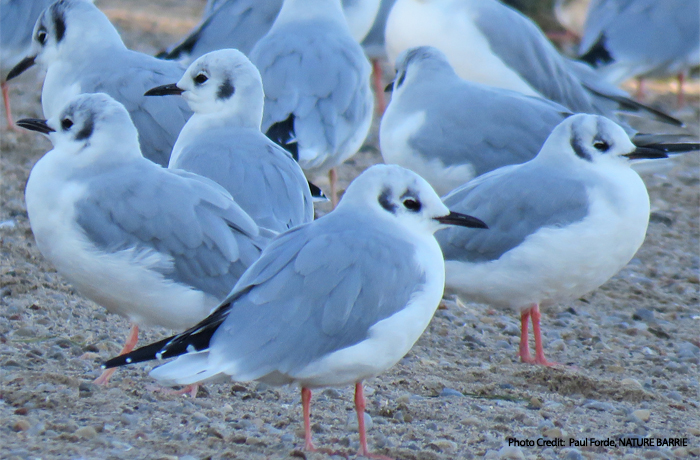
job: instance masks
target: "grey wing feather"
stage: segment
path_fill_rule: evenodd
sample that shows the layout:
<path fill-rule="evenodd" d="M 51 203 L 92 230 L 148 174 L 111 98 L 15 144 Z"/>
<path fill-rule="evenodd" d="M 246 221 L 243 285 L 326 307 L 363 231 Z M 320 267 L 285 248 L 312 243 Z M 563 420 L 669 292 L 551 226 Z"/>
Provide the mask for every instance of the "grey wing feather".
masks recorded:
<path fill-rule="evenodd" d="M 555 126 L 571 114 L 566 108 L 550 101 L 539 98 L 526 96 L 516 92 L 463 81 L 455 75 L 452 81 L 429 79 L 417 83 L 403 93 L 399 102 L 406 112 L 425 110 L 425 122 L 414 136 L 409 139 L 409 144 L 428 158 L 439 158 L 446 167 L 470 162 L 477 176 L 506 165 L 526 162 L 534 158 Z"/>
<path fill-rule="evenodd" d="M 170 59 L 178 59 L 184 54 L 188 55 L 188 60 L 193 60 L 211 51 L 227 48 L 234 48 L 248 55 L 254 46 L 270 29 L 281 9 L 282 0 L 222 0 L 213 4 L 199 25 L 184 39 L 170 50 L 166 56 Z"/>
<path fill-rule="evenodd" d="M 386 58 L 385 43 L 385 38 L 384 34 L 388 17 L 389 14 L 396 0 L 381 0 L 378 12 L 373 25 L 366 37 L 364 39 L 361 44 L 369 57 L 373 59 Z"/>
<path fill-rule="evenodd" d="M 307 181 L 301 169 L 288 152 L 272 142 L 258 130 L 226 127 L 209 130 L 190 145 L 184 147 L 175 162 L 171 163 L 170 168 L 179 168 L 196 173 L 217 182 L 230 192 L 236 202 L 262 227 L 279 232 L 313 220 L 313 204 Z"/>
<path fill-rule="evenodd" d="M 306 24 L 289 24 L 266 36 L 255 46 L 250 56 L 251 60 L 260 70 L 265 90 L 265 106 L 261 131 L 267 132 L 271 125 L 286 120 L 293 112 L 296 137 L 302 147 L 330 153 L 337 152 L 355 131 L 357 126 L 372 110 L 371 91 L 369 85 L 370 64 L 355 41 L 348 34 L 338 34 L 334 27 L 324 23 L 310 22 Z"/>
<path fill-rule="evenodd" d="M 527 164 L 505 167 L 479 177 L 447 195 L 443 200 L 450 210 L 475 216 L 487 223 L 489 232 L 480 232 L 460 227 L 451 228 L 437 232 L 436 236 L 446 260 L 453 260 L 469 262 L 480 262 L 496 260 L 543 227 L 560 227 L 582 220 L 588 213 L 588 195 L 584 183 L 563 175 L 556 167 Z"/>
<path fill-rule="evenodd" d="M 232 296 L 240 295 L 231 308 L 230 314 L 212 338 L 210 356 L 224 365 L 235 362 L 238 378 L 255 379 L 273 373 L 292 374 L 329 353 L 357 344 L 366 338 L 370 328 L 379 321 L 401 310 L 425 281 L 423 273 L 413 257 L 414 249 L 410 243 L 398 241 L 394 236 L 381 232 L 368 232 L 365 228 L 377 228 L 375 223 L 359 221 L 352 219 L 322 219 L 287 232 L 274 241 L 236 286 Z"/>
<path fill-rule="evenodd" d="M 132 51 L 127 51 L 122 55 L 115 56 L 111 60 L 102 56 L 88 61 L 82 75 L 78 73 L 83 92 L 105 92 L 125 106 L 139 132 L 139 140 L 142 152 L 145 157 L 163 166 L 167 166 L 172 148 L 182 128 L 192 113 L 184 99 L 176 97 L 146 97 L 143 93 L 156 86 L 177 82 L 184 73 L 184 69 L 177 63 L 155 59 L 150 56 Z"/>
<path fill-rule="evenodd" d="M 89 191 L 84 198 L 76 203 L 77 222 L 91 242 L 104 251 L 113 252 L 133 248 L 140 250 L 155 250 L 171 258 L 172 264 L 160 268 L 164 277 L 200 290 L 219 298 L 225 297 L 242 274 L 257 258 L 264 243 L 258 236 L 257 226 L 231 199 L 225 191 L 212 182 L 189 173 L 170 173 L 160 169 L 130 166 L 87 177 Z"/>
<path fill-rule="evenodd" d="M 532 21 L 519 13 L 497 2 L 481 2 L 479 6 L 479 12 L 475 22 L 489 42 L 491 48 L 508 66 L 516 71 L 532 87 L 546 98 L 559 103 L 576 112 L 591 113 L 598 113 L 594 108 L 591 98 L 575 75 L 573 75 L 564 59 Z"/>

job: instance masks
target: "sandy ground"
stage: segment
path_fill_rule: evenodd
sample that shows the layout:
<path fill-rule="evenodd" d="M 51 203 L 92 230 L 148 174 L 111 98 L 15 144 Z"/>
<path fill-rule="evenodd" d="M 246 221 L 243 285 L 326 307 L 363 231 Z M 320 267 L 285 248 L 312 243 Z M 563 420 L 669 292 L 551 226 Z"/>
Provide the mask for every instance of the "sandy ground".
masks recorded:
<path fill-rule="evenodd" d="M 653 208 L 646 242 L 628 267 L 598 290 L 579 299 L 543 311 L 544 338 L 549 358 L 567 365 L 552 369 L 521 364 L 516 358 L 520 320 L 514 313 L 448 300 L 414 348 L 398 365 L 366 384 L 371 445 L 381 453 L 402 459 L 509 458 L 579 459 L 584 458 L 683 458 L 700 456 L 700 294 L 700 158 L 693 153 L 646 177 Z M 51 145 L 35 133 L 7 131 L 1 128 L 0 291 L 0 459 L 205 459 L 323 458 L 327 455 L 303 453 L 300 397 L 297 389 L 233 383 L 206 385 L 195 399 L 152 391 L 156 386 L 143 365 L 117 371 L 108 388 L 92 385 L 102 361 L 118 352 L 128 332 L 128 323 L 81 297 L 60 277 L 35 248 L 23 200 L 23 189 L 32 166 Z M 97 1 L 117 23 L 129 46 L 151 53 L 174 40 L 195 22 L 202 1 L 162 1 L 157 5 L 130 0 Z M 350 387 L 316 392 L 311 409 L 315 443 L 353 456 L 358 444 Z M 11 87 L 16 118 L 40 116 L 40 80 L 29 74 Z M 569 439 L 680 438 L 686 447 L 569 446 Z M 340 169 L 343 187 L 365 167 L 379 161 L 376 124 L 364 150 Z M 650 102 L 672 112 L 675 100 L 669 83 L 651 85 Z M 698 84 L 694 84 L 690 107 L 676 113 L 698 132 Z M 169 330 L 145 330 L 142 344 L 164 337 Z M 508 437 L 532 441 L 534 446 L 508 447 Z M 563 439 L 564 447 L 537 446 L 537 441 Z"/>

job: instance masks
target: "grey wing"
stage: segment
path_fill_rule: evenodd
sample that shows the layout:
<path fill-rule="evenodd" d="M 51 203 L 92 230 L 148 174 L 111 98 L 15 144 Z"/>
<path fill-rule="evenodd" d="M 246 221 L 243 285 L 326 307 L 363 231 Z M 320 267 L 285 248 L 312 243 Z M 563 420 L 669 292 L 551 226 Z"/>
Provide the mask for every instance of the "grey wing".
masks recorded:
<path fill-rule="evenodd" d="M 544 227 L 560 227 L 582 220 L 588 213 L 588 196 L 584 183 L 563 175 L 556 167 L 533 167 L 531 163 L 503 168 L 481 176 L 443 198 L 444 202 L 450 210 L 475 216 L 487 223 L 489 232 L 479 232 L 460 227 L 456 227 L 438 231 L 436 237 L 443 251 L 445 259 L 469 262 L 479 262 L 496 260 L 521 243 L 530 235 Z"/>
<path fill-rule="evenodd" d="M 275 20 L 281 8 L 282 0 L 222 0 L 214 3 L 199 25 L 184 39 L 166 54 L 169 59 L 177 59 L 186 53 L 191 61 L 211 51 L 227 48 L 234 48 L 248 55 L 256 43 L 268 32 Z"/>
<path fill-rule="evenodd" d="M 157 267 L 165 278 L 193 287 L 220 299 L 226 296 L 247 267 L 258 258 L 261 244 L 256 225 L 231 199 L 225 191 L 212 182 L 188 173 L 171 173 L 153 165 L 153 168 L 132 167 L 113 170 L 88 179 L 88 193 L 76 205 L 77 222 L 91 242 L 104 251 L 113 252 L 134 248 L 140 251 L 156 251 L 165 256 L 169 262 Z"/>
<path fill-rule="evenodd" d="M 357 130 L 357 125 L 371 115 L 373 101 L 369 85 L 370 65 L 358 44 L 347 34 L 339 34 L 334 27 L 321 23 L 311 22 L 307 24 L 290 24 L 265 37 L 255 46 L 250 56 L 251 60 L 260 70 L 265 90 L 265 102 L 262 131 L 266 133 L 273 124 L 287 120 L 290 114 L 294 114 L 294 132 L 301 148 L 315 150 L 328 156 L 341 150 Z"/>
<path fill-rule="evenodd" d="M 143 93 L 156 86 L 177 82 L 184 73 L 184 69 L 175 62 L 160 60 L 144 54 L 128 51 L 108 61 L 103 57 L 87 64 L 92 68 L 81 79 L 81 84 L 84 92 L 105 92 L 124 105 L 128 111 L 139 133 L 139 140 L 143 156 L 162 166 L 167 166 L 172 149 L 182 128 L 192 113 L 184 99 L 177 97 L 146 97 Z M 100 61 L 103 67 L 98 69 Z"/>
<path fill-rule="evenodd" d="M 9 71 L 24 57 L 31 43 L 33 28 L 42 11 L 53 2 L 49 0 L 0 0 L 0 68 Z M 4 73 L 1 80 L 5 79 Z"/>
<path fill-rule="evenodd" d="M 299 371 L 312 362 L 332 352 L 357 344 L 366 338 L 370 328 L 379 321 L 392 315 L 404 307 L 414 292 L 420 290 L 426 279 L 414 258 L 414 249 L 409 243 L 400 241 L 388 234 L 367 231 L 377 225 L 370 222 L 354 221 L 340 219 L 323 219 L 290 231 L 271 244 L 258 261 L 237 285 L 234 292 L 246 291 L 232 306 L 229 316 L 215 334 L 210 346 L 210 362 L 215 360 L 225 366 L 235 362 L 237 378 L 254 379 L 276 372 L 289 375 Z"/>
<path fill-rule="evenodd" d="M 479 6 L 479 13 L 474 21 L 486 38 L 492 51 L 531 86 L 546 98 L 559 103 L 575 112 L 596 113 L 590 96 L 576 76 L 572 73 L 564 59 L 533 22 L 518 12 L 497 2 L 481 2 Z"/>
<path fill-rule="evenodd" d="M 313 220 L 313 204 L 307 181 L 300 167 L 286 151 L 275 144 L 257 130 L 228 128 L 211 130 L 188 146 L 185 146 L 175 162 L 170 164 L 170 168 L 179 168 L 199 174 L 216 182 L 230 192 L 234 199 L 253 219 L 260 226 L 279 232 Z"/>
<path fill-rule="evenodd" d="M 426 110 L 425 122 L 416 134 L 409 139 L 409 144 L 429 158 L 438 158 L 446 166 L 454 166 L 467 163 L 471 164 L 477 176 L 506 165 L 522 163 L 535 157 L 554 127 L 571 114 L 565 107 L 540 98 L 525 96 L 520 93 L 464 81 L 459 79 L 457 83 L 444 85 L 434 81 L 427 81 L 417 84 L 414 92 L 405 91 L 400 102 L 415 106 L 412 111 Z"/>

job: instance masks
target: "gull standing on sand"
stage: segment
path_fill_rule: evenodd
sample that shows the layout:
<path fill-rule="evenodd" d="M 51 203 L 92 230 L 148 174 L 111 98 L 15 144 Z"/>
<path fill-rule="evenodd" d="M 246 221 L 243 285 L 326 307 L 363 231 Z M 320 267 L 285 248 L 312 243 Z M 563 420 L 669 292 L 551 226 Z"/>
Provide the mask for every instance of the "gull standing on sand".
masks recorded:
<path fill-rule="evenodd" d="M 519 12 L 495 0 L 397 0 L 390 14 L 386 28 L 386 44 L 388 57 L 392 63 L 402 51 L 415 46 L 434 46 L 444 53 L 459 76 L 467 80 L 521 92 L 526 95 L 542 97 L 558 103 L 577 113 L 594 113 L 614 118 L 617 110 L 641 112 L 678 125 L 683 123 L 656 110 L 633 101 L 621 90 L 605 82 L 589 66 L 564 58 L 534 22 Z"/>
<path fill-rule="evenodd" d="M 161 99 L 144 97 L 144 92 L 155 86 L 175 81 L 182 76 L 185 69 L 176 63 L 160 60 L 148 55 L 127 49 L 117 31 L 104 14 L 88 0 L 59 0 L 44 11 L 34 26 L 32 47 L 27 57 L 15 66 L 8 76 L 8 80 L 17 76 L 36 63 L 47 71 L 42 92 L 42 105 L 45 118 L 54 118 L 75 95 L 83 93 L 105 92 L 125 106 L 138 130 L 141 149 L 145 157 L 163 166 L 167 166 L 170 153 L 180 131 L 191 114 L 186 102 L 178 98 Z"/>
<path fill-rule="evenodd" d="M 201 21 L 186 37 L 164 54 L 165 59 L 176 59 L 189 62 L 211 51 L 228 48 L 235 48 L 248 56 L 256 43 L 267 34 L 279 13 L 284 0 L 220 0 L 212 4 L 210 8 L 206 8 Z M 353 38 L 360 43 L 372 27 L 381 0 L 342 0 L 343 11 Z"/>
<path fill-rule="evenodd" d="M 0 46 L 0 84 L 4 105 L 7 124 L 10 129 L 16 129 L 12 117 L 9 96 L 9 90 L 6 79 L 8 72 L 26 56 L 32 41 L 32 34 L 35 22 L 43 10 L 52 3 L 52 0 L 0 0 Z"/>
<path fill-rule="evenodd" d="M 540 307 L 582 296 L 603 284 L 630 261 L 644 241 L 650 213 L 649 197 L 643 181 L 630 166 L 631 160 L 667 157 L 663 151 L 635 147 L 621 127 L 601 116 L 578 114 L 565 119 L 550 135 L 537 157 L 527 163 L 504 167 L 479 177 L 444 197 L 443 201 L 452 211 L 473 213 L 489 224 L 489 232 L 477 232 L 464 229 L 447 229 L 436 234 L 446 260 L 446 290 L 463 296 L 468 300 L 516 310 L 521 314 L 520 358 L 524 362 L 553 366 L 545 357 L 540 329 Z M 534 359 L 530 354 L 528 342 L 528 321 L 531 317 L 536 350 Z"/>
<path fill-rule="evenodd" d="M 190 330 L 107 362 L 106 367 L 179 356 L 179 358 L 153 370 L 150 375 L 165 383 L 188 384 L 226 375 L 237 381 L 257 380 L 276 385 L 294 384 L 301 386 L 306 450 L 316 450 L 311 440 L 310 419 L 311 388 L 355 384 L 355 399 L 360 435 L 360 455 L 369 457 L 364 426 L 364 401 L 362 381 L 382 373 L 401 359 L 410 349 L 428 325 L 442 297 L 444 282 L 444 259 L 432 233 L 448 224 L 485 229 L 484 223 L 472 217 L 449 211 L 427 183 L 414 173 L 394 165 L 374 165 L 355 179 L 335 210 L 315 221 L 283 233 L 265 249 L 260 258 L 243 276 L 229 296 L 209 317 Z"/>
<path fill-rule="evenodd" d="M 153 88 L 145 95 L 182 95 L 194 113 L 180 133 L 170 158 L 169 168 L 190 171 L 213 180 L 224 187 L 259 226 L 279 232 L 313 220 L 314 212 L 309 186 L 301 168 L 288 152 L 273 142 L 260 131 L 263 110 L 264 96 L 261 78 L 257 68 L 240 51 L 229 49 L 210 52 L 193 62 L 178 82 Z"/>
<path fill-rule="evenodd" d="M 19 126 L 48 135 L 54 146 L 32 169 L 25 194 L 28 215 L 38 249 L 79 292 L 112 312 L 127 318 L 134 325 L 122 353 L 132 350 L 138 338 L 138 327 L 156 325 L 174 329 L 190 327 L 205 317 L 230 291 L 244 271 L 258 258 L 261 249 L 268 241 L 251 218 L 236 204 L 225 190 L 210 180 L 188 172 L 168 170 L 145 159 L 139 149 L 137 131 L 123 106 L 106 94 L 80 94 L 50 120 L 27 119 L 18 121 Z M 110 372 L 102 375 L 96 383 L 108 383 Z"/>
<path fill-rule="evenodd" d="M 371 67 L 360 46 L 352 37 L 342 12 L 340 0 L 285 0 L 281 10 L 269 33 L 255 45 L 249 59 L 260 69 L 265 93 L 265 101 L 262 130 L 270 138 L 291 152 L 307 174 L 329 173 L 332 205 L 337 205 L 336 174 L 335 168 L 357 152 L 368 134 L 373 114 L 373 97 L 370 86 Z"/>
<path fill-rule="evenodd" d="M 525 162 L 535 157 L 554 128 L 573 113 L 561 105 L 538 97 L 527 96 L 517 92 L 463 80 L 455 72 L 442 52 L 432 47 L 417 47 L 405 51 L 398 57 L 391 101 L 380 124 L 380 146 L 384 161 L 411 169 L 427 180 L 441 196 L 475 177 L 503 166 Z M 698 143 L 682 135 L 644 134 L 635 133 L 632 141 L 638 146 L 658 148 L 670 152 L 685 152 L 699 149 Z"/>

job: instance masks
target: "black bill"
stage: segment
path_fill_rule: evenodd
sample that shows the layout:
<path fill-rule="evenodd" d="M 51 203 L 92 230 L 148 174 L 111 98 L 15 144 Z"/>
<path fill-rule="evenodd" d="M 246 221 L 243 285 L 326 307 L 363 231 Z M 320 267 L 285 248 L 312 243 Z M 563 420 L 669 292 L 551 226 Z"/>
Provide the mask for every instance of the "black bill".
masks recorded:
<path fill-rule="evenodd" d="M 176 95 L 180 95 L 185 91 L 180 88 L 174 83 L 172 84 L 168 84 L 156 87 L 149 90 L 143 95 L 148 96 L 153 96 Z"/>
<path fill-rule="evenodd" d="M 47 125 L 47 120 L 41 119 L 22 119 L 16 122 L 16 124 L 21 127 L 29 130 L 39 132 L 44 134 L 48 134 L 56 131 Z"/>
<path fill-rule="evenodd" d="M 7 76 L 6 81 L 8 81 L 18 76 L 31 67 L 35 64 L 36 56 L 31 56 L 25 58 L 21 61 L 13 68 L 10 71 Z"/>
<path fill-rule="evenodd" d="M 488 229 L 488 226 L 482 221 L 474 217 L 468 215 L 455 212 L 451 212 L 448 215 L 434 218 L 434 219 L 443 224 L 450 225 L 454 225 L 473 228 L 479 228 Z"/>

